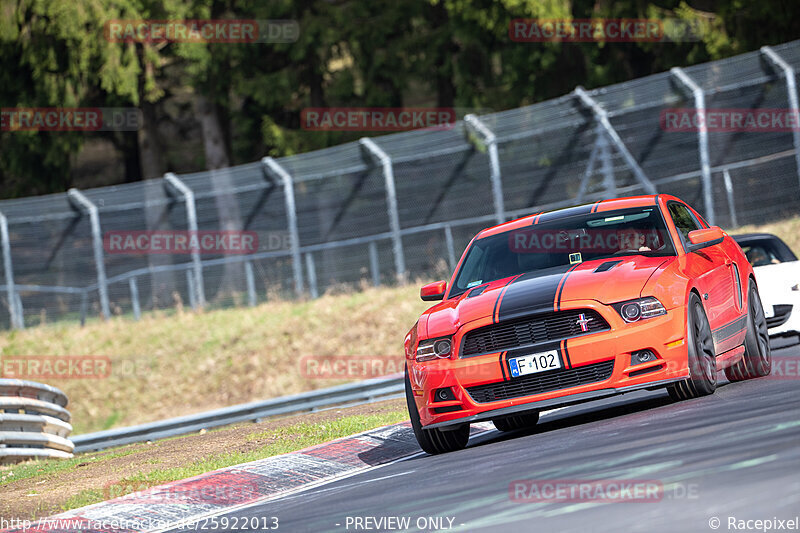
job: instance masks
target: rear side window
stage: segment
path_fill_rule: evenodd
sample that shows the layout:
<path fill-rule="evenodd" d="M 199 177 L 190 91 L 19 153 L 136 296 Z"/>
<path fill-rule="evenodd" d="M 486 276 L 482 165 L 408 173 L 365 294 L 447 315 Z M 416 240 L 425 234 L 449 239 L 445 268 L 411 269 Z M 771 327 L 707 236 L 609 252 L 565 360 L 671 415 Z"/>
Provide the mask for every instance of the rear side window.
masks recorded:
<path fill-rule="evenodd" d="M 669 212 L 676 227 L 683 237 L 684 241 L 688 243 L 688 234 L 692 231 L 702 228 L 687 207 L 679 203 L 670 203 L 668 207 Z"/>

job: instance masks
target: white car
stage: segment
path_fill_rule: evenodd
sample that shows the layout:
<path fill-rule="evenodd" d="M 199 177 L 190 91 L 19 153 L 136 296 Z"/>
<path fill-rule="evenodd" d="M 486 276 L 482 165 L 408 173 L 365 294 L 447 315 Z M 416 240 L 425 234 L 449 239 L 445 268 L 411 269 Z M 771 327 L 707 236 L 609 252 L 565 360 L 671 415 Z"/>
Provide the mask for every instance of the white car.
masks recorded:
<path fill-rule="evenodd" d="M 800 262 L 790 248 L 777 236 L 764 233 L 733 235 L 734 239 L 739 243 L 754 270 L 767 321 L 769 336 L 797 336 L 800 340 Z"/>

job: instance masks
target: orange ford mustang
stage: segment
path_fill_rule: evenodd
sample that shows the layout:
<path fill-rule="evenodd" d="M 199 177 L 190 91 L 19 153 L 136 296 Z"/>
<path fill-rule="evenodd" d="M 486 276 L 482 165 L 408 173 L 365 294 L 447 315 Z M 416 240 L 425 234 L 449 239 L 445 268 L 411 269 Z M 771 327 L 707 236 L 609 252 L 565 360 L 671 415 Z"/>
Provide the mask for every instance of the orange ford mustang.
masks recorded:
<path fill-rule="evenodd" d="M 413 430 L 420 445 L 428 454 L 452 451 L 466 447 L 471 422 L 491 420 L 501 432 L 522 429 L 538 423 L 539 411 L 641 389 L 667 388 L 672 399 L 681 400 L 714 393 L 719 369 L 732 381 L 768 375 L 772 367 L 766 322 L 752 269 L 737 243 L 718 227 L 710 227 L 696 211 L 674 196 L 654 195 L 610 200 L 529 216 L 481 231 L 467 247 L 449 283 L 442 281 L 423 286 L 420 297 L 427 301 L 443 300 L 424 312 L 405 337 L 406 395 Z"/>

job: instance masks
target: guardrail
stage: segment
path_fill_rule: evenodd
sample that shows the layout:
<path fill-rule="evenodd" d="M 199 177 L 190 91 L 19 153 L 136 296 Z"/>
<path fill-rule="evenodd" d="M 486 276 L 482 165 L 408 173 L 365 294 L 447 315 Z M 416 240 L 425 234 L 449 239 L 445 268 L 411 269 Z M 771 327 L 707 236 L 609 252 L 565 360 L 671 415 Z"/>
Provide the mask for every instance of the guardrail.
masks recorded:
<path fill-rule="evenodd" d="M 0 464 L 12 463 L 35 458 L 72 458 L 75 445 L 67 438 L 73 429 L 70 423 L 70 414 L 65 408 L 68 402 L 67 396 L 60 390 L 51 386 L 34 382 L 14 379 L 0 379 Z"/>
<path fill-rule="evenodd" d="M 72 440 L 75 445 L 75 452 L 96 451 L 123 445 L 177 436 L 240 422 L 259 421 L 266 418 L 306 411 L 314 411 L 345 404 L 356 404 L 391 398 L 400 396 L 404 389 L 403 378 L 395 375 L 386 377 L 278 398 L 233 406 L 197 414 L 174 418 L 147 424 L 75 436 Z"/>

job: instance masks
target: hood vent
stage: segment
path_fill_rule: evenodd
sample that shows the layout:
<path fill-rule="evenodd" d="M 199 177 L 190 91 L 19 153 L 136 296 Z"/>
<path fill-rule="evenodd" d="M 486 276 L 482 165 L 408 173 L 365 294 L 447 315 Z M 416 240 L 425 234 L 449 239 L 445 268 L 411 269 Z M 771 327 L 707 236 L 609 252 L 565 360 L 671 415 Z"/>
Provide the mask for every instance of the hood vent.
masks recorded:
<path fill-rule="evenodd" d="M 598 266 L 594 271 L 595 272 L 604 272 L 609 270 L 618 264 L 622 262 L 622 260 L 615 260 L 611 261 L 607 261 Z"/>

